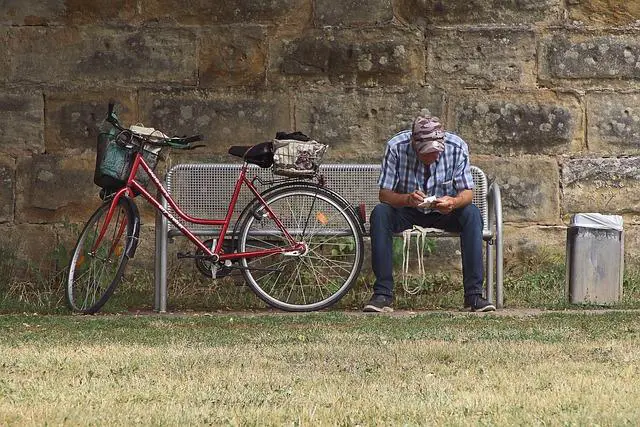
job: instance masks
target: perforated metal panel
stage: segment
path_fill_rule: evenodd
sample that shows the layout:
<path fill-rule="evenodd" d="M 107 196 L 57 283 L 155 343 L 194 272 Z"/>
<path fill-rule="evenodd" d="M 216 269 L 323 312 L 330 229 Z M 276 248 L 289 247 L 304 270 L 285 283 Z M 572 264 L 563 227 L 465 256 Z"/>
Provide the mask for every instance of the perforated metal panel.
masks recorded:
<path fill-rule="evenodd" d="M 196 218 L 217 219 L 222 219 L 226 216 L 233 193 L 234 186 L 239 176 L 241 164 L 181 164 L 172 168 L 167 175 L 167 188 L 172 197 L 184 213 Z M 242 210 L 254 197 L 250 190 L 245 185 L 241 192 L 232 218 L 235 223 Z M 273 175 L 270 170 L 260 168 L 256 166 L 251 166 L 249 172 L 250 177 L 257 175 L 265 179 L 272 179 Z M 176 215 L 182 224 L 192 231 L 197 232 L 211 231 L 216 229 L 209 226 L 192 224 L 182 220 Z M 256 183 L 259 190 L 265 189 Z M 170 223 L 169 230 L 174 228 Z"/>
<path fill-rule="evenodd" d="M 198 218 L 221 219 L 225 217 L 233 192 L 234 185 L 238 178 L 241 164 L 181 164 L 171 169 L 167 175 L 167 188 L 174 199 L 183 211 L 189 215 Z M 371 210 L 378 202 L 378 187 L 377 183 L 380 171 L 380 165 L 366 164 L 327 164 L 320 167 L 320 172 L 324 175 L 327 187 L 338 193 L 354 206 L 364 203 L 368 219 Z M 485 236 L 489 235 L 487 196 L 488 186 L 486 176 L 479 168 L 471 166 L 475 187 L 473 202 L 480 210 L 483 217 Z M 254 198 L 248 188 L 243 187 L 233 217 L 234 222 L 247 204 Z M 275 178 L 270 169 L 264 169 L 251 165 L 247 177 L 257 176 L 265 180 L 271 180 Z M 202 233 L 212 231 L 210 227 L 181 222 L 191 230 Z M 259 190 L 269 188 L 256 183 Z"/>

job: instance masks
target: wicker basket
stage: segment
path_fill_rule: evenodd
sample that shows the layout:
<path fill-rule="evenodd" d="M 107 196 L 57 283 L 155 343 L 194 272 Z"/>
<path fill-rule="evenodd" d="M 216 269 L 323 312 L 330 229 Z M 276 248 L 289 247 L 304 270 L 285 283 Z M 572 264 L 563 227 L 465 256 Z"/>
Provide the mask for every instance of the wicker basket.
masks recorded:
<path fill-rule="evenodd" d="M 309 177 L 315 175 L 322 160 L 322 158 L 328 146 L 313 140 L 308 141 L 288 140 L 279 140 L 277 139 L 273 141 L 273 173 L 279 175 L 291 177 Z"/>

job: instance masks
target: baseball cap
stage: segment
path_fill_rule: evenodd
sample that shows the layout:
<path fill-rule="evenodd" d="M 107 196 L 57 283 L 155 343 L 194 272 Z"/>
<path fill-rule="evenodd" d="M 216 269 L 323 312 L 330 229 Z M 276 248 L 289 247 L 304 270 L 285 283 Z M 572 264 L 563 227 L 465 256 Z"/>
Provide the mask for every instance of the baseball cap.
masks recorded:
<path fill-rule="evenodd" d="M 441 152 L 445 150 L 444 139 L 444 131 L 441 123 L 438 117 L 426 116 L 419 116 L 413 121 L 412 132 L 412 140 L 415 151 L 419 154 L 424 154 L 437 151 L 437 152 Z"/>

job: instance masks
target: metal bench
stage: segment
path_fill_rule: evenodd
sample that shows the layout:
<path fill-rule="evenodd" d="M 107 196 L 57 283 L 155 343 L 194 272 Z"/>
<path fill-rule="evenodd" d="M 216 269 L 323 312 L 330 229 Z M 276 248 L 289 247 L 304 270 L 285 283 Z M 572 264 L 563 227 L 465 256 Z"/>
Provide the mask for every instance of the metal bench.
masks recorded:
<path fill-rule="evenodd" d="M 223 218 L 227 212 L 228 206 L 241 165 L 237 164 L 180 164 L 171 168 L 166 177 L 166 187 L 171 195 L 184 212 L 195 217 Z M 487 299 L 495 302 L 498 308 L 503 307 L 503 241 L 501 196 L 499 186 L 494 182 L 490 187 L 483 171 L 473 165 L 471 169 L 475 186 L 473 202 L 480 210 L 483 220 L 483 238 L 486 243 L 486 272 L 485 287 Z M 379 203 L 377 182 L 380 170 L 380 164 L 327 164 L 320 167 L 320 172 L 324 175 L 327 186 L 341 195 L 354 206 L 364 205 L 367 219 L 374 206 Z M 169 239 L 182 234 L 159 213 L 156 218 L 155 288 L 155 310 L 162 312 L 166 311 L 167 295 L 167 245 Z M 183 222 L 195 235 L 206 236 L 215 235 L 218 229 Z M 242 210 L 252 197 L 249 191 L 242 191 L 233 218 L 234 222 Z M 271 170 L 251 165 L 250 174 L 268 180 L 273 178 Z M 450 237 L 460 235 L 431 228 L 426 235 L 430 237 Z M 172 213 L 165 200 L 165 207 Z M 365 225 L 367 235 L 369 224 Z"/>

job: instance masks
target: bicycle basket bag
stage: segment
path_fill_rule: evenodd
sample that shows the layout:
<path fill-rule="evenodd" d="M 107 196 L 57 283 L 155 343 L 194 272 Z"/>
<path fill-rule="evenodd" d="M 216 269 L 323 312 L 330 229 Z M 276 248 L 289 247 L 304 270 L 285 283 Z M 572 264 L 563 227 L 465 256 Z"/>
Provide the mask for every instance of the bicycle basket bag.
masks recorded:
<path fill-rule="evenodd" d="M 126 140 L 130 135 L 124 132 L 115 135 L 114 133 L 99 133 L 97 142 L 96 161 L 94 176 L 94 183 L 100 187 L 107 189 L 117 189 L 125 186 L 130 173 L 133 162 L 135 158 L 135 152 L 132 146 L 127 144 Z M 143 157 L 146 163 L 154 170 L 157 163 L 157 153 L 144 150 Z M 148 182 L 148 178 L 145 172 L 139 170 L 135 179 L 145 186 Z M 116 138 L 120 138 L 120 144 L 116 143 Z"/>
<path fill-rule="evenodd" d="M 280 175 L 292 177 L 309 177 L 315 175 L 321 162 L 323 156 L 328 146 L 311 139 L 305 135 L 299 132 L 288 134 L 279 131 L 273 142 L 273 148 L 274 152 L 273 159 L 273 173 Z"/>

